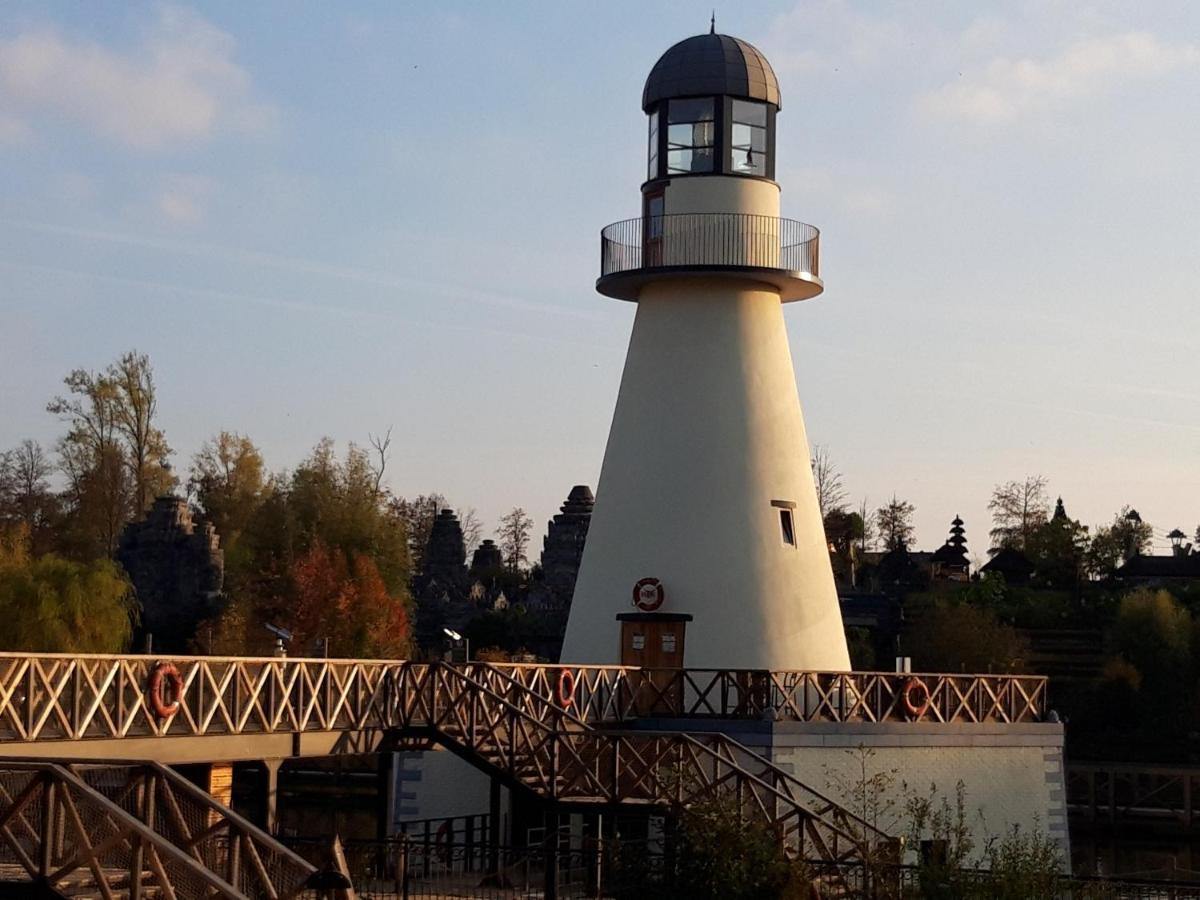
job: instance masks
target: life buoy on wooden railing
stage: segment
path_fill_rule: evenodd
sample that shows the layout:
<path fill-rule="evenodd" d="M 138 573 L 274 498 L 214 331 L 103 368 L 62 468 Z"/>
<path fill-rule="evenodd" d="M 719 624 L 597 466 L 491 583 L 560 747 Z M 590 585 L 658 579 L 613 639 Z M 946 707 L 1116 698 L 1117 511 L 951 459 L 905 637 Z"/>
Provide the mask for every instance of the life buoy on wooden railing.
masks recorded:
<path fill-rule="evenodd" d="M 912 720 L 920 719 L 928 709 L 931 701 L 931 696 L 928 686 L 918 677 L 910 676 L 905 681 L 902 697 L 905 711 Z"/>
<path fill-rule="evenodd" d="M 183 680 L 176 666 L 168 662 L 158 662 L 150 674 L 146 691 L 148 701 L 154 714 L 161 719 L 166 719 L 175 715 L 179 710 L 184 688 Z M 164 698 L 163 682 L 166 682 L 169 699 Z"/>
<path fill-rule="evenodd" d="M 556 689 L 556 698 L 560 706 L 564 709 L 568 709 L 574 703 L 575 683 L 575 676 L 573 670 L 565 667 L 560 674 Z"/>

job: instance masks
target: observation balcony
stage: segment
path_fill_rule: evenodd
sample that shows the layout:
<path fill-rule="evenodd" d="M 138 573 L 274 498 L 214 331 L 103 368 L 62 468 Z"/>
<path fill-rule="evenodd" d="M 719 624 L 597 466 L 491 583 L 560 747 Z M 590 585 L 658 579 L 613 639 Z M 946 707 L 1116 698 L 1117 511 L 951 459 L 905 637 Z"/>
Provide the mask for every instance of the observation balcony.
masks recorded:
<path fill-rule="evenodd" d="M 779 291 L 783 302 L 812 298 L 824 290 L 819 274 L 819 229 L 795 220 L 752 214 L 726 213 L 694 213 L 635 218 L 608 225 L 601 232 L 601 274 L 595 286 L 602 295 L 636 301 L 644 284 L 665 277 L 693 276 L 757 281 Z"/>

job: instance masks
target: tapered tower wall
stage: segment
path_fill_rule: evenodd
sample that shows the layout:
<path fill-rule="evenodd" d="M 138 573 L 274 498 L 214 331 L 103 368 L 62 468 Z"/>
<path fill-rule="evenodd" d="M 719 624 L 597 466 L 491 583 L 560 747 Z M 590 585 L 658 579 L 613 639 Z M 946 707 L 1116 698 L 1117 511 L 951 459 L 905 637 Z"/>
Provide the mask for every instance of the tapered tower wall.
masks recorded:
<path fill-rule="evenodd" d="M 663 611 L 690 613 L 685 661 L 689 667 L 846 670 L 849 661 L 809 460 L 809 455 L 779 294 L 748 282 L 694 278 L 656 282 L 642 290 L 562 655 L 565 662 L 615 663 L 619 657 L 617 614 L 631 611 L 631 587 L 643 576 L 661 579 L 667 598 Z M 797 545 L 786 544 L 781 534 L 780 509 L 772 501 L 792 504 Z"/>

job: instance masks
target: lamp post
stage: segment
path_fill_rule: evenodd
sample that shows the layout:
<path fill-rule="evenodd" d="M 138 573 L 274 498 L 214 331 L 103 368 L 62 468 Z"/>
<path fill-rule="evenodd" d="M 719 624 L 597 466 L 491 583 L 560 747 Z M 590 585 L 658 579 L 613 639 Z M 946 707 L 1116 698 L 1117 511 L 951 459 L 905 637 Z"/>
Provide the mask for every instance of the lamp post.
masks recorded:
<path fill-rule="evenodd" d="M 444 634 L 457 643 L 463 643 L 465 651 L 465 662 L 470 663 L 470 649 L 469 640 L 457 632 L 449 628 L 443 627 Z"/>

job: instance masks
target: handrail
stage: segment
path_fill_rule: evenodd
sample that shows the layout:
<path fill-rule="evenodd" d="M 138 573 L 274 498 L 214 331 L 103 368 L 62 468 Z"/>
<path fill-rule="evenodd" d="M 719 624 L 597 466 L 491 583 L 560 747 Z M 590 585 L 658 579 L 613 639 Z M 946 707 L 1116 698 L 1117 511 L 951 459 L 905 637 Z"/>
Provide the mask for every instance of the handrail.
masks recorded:
<path fill-rule="evenodd" d="M 744 213 L 685 213 L 633 218 L 610 224 L 601 231 L 601 278 L 634 271 L 664 268 L 746 268 L 785 271 L 811 278 L 819 278 L 819 230 L 814 226 L 791 219 Z"/>
<path fill-rule="evenodd" d="M 724 734 L 694 735 L 674 732 L 596 730 L 566 709 L 538 697 L 500 669 L 486 664 L 464 667 L 439 664 L 418 674 L 420 682 L 413 686 L 424 702 L 413 706 L 410 726 L 427 725 L 445 740 L 488 761 L 503 774 L 547 798 L 563 802 L 644 802 L 662 806 L 686 806 L 731 784 L 740 803 L 775 825 L 791 851 L 802 855 L 809 846 L 825 859 L 858 858 L 871 846 L 889 843 L 891 839 L 862 819 Z M 474 674 L 503 678 L 517 695 L 552 710 L 544 717 L 531 715 Z"/>
<path fill-rule="evenodd" d="M 113 896 L 114 882 L 156 888 L 164 896 L 213 896 L 239 900 L 260 896 L 293 897 L 303 890 L 313 867 L 282 847 L 293 866 L 287 873 L 257 870 L 246 879 L 239 875 L 252 865 L 249 859 L 239 866 L 237 850 L 228 845 L 224 853 L 227 864 L 223 875 L 196 852 L 187 852 L 154 827 L 154 805 L 160 794 L 129 783 L 119 802 L 105 795 L 71 767 L 45 762 L 0 762 L 0 814 L 6 824 L 0 831 L 0 860 L 18 865 L 31 880 L 40 880 L 53 887 L 96 888 L 105 896 Z M 142 815 L 131 812 L 127 805 L 140 806 Z M 148 813 L 151 822 L 141 820 Z"/>
<path fill-rule="evenodd" d="M 149 677 L 159 659 L 147 656 L 0 653 L 0 755 L 18 756 L 28 742 L 322 732 L 383 732 L 395 726 L 397 705 L 406 701 L 410 673 L 424 664 L 402 661 L 368 660 L 206 657 L 163 657 L 178 668 L 182 681 L 178 713 L 168 718 L 157 717 L 146 696 Z M 554 701 L 562 670 L 569 669 L 574 676 L 573 709 L 582 721 L 618 724 L 648 717 L 752 719 L 767 717 L 798 722 L 1038 722 L 1046 713 L 1046 679 L 1040 676 L 790 672 L 712 669 L 644 669 L 616 666 L 495 665 L 489 670 L 472 663 L 468 668 L 486 682 L 500 671 L 544 701 Z M 905 691 L 915 678 L 929 689 L 929 705 L 914 715 L 905 704 Z M 527 696 L 524 709 L 536 716 L 545 715 L 548 707 L 531 705 Z"/>

